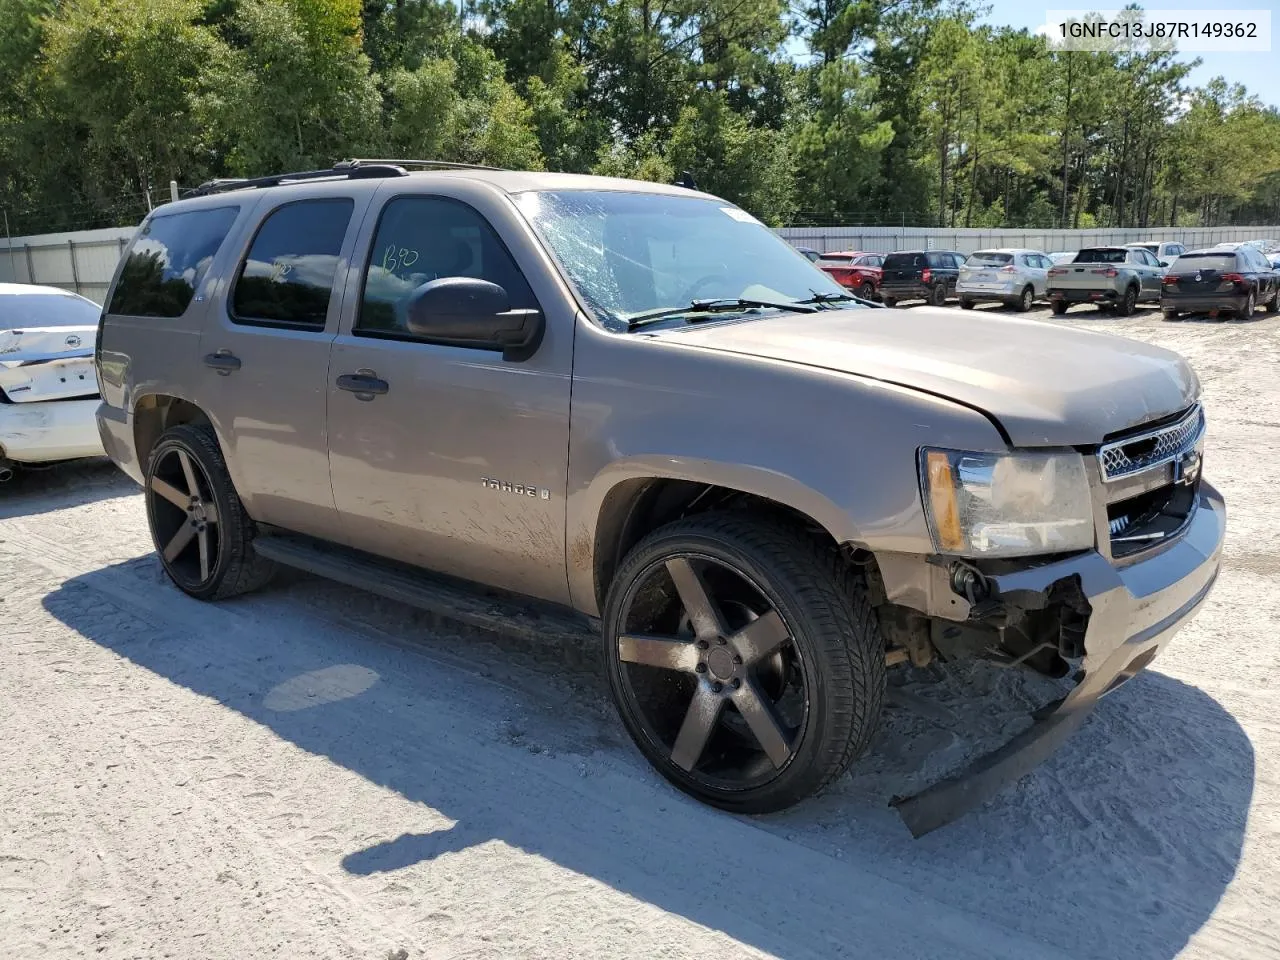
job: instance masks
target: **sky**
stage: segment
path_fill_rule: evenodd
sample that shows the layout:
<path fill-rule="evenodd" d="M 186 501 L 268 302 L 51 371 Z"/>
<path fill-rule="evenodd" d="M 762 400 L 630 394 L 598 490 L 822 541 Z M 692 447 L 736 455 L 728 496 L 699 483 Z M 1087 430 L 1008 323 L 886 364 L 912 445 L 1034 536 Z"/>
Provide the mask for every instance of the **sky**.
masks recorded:
<path fill-rule="evenodd" d="M 1160 10 L 1214 10 L 1219 17 L 1223 10 L 1272 9 L 1272 25 L 1271 52 L 1179 54 L 1180 58 L 1188 61 L 1198 57 L 1204 62 L 1188 76 L 1188 82 L 1199 87 L 1216 76 L 1223 76 L 1228 82 L 1241 84 L 1265 103 L 1280 107 L 1280 31 L 1280 5 L 1273 0 L 1148 0 L 1140 5 L 1149 12 Z M 1115 10 L 1126 6 L 1124 0 L 1000 0 L 987 0 L 992 10 L 982 19 L 994 26 L 1025 27 L 1032 31 L 1044 24 L 1048 10 Z"/>

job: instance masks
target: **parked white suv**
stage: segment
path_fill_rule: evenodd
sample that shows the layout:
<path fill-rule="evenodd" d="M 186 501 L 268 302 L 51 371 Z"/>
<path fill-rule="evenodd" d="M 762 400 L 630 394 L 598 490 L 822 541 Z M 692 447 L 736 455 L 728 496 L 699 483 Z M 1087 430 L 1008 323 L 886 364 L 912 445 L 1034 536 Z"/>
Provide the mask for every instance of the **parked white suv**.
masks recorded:
<path fill-rule="evenodd" d="M 976 302 L 997 301 L 1021 311 L 1030 310 L 1034 301 L 1045 297 L 1048 270 L 1053 264 L 1046 254 L 1037 250 L 1013 248 L 978 251 L 970 256 L 960 268 L 956 290 L 962 309 L 972 309 Z"/>
<path fill-rule="evenodd" d="M 105 455 L 95 419 L 100 396 L 92 357 L 102 308 L 88 299 L 58 288 L 23 284 L 0 284 L 0 483 L 11 478 L 17 465 Z"/>
<path fill-rule="evenodd" d="M 1162 267 L 1167 267 L 1175 260 L 1186 252 L 1186 248 L 1182 243 L 1175 241 L 1144 241 L 1125 244 L 1129 248 L 1141 248 L 1146 250 L 1156 257 Z"/>

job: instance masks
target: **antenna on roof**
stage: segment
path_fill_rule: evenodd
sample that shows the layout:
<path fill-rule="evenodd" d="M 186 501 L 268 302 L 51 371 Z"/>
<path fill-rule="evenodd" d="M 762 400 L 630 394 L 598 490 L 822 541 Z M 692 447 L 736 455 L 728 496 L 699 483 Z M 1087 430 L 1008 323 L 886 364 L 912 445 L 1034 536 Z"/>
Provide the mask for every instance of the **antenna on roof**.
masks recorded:
<path fill-rule="evenodd" d="M 674 181 L 674 185 L 684 188 L 694 190 L 698 189 L 697 185 L 691 172 L 686 170 L 681 172 L 680 176 Z"/>

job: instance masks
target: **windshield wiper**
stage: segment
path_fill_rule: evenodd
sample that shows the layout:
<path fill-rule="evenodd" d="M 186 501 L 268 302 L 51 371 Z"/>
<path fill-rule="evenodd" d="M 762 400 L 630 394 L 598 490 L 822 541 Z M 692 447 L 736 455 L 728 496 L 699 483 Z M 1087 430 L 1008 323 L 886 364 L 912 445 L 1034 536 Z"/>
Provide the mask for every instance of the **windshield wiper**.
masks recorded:
<path fill-rule="evenodd" d="M 676 316 L 700 313 L 721 313 L 752 309 L 777 309 L 800 313 L 817 313 L 817 307 L 808 302 L 800 301 L 781 302 L 742 298 L 723 298 L 710 300 L 695 300 L 685 307 L 669 308 L 632 317 L 627 320 L 627 329 L 631 330 L 651 322 Z"/>
<path fill-rule="evenodd" d="M 814 296 L 796 302 L 803 304 L 830 304 L 850 302 L 879 307 L 881 304 L 847 293 L 834 294 L 811 291 Z"/>

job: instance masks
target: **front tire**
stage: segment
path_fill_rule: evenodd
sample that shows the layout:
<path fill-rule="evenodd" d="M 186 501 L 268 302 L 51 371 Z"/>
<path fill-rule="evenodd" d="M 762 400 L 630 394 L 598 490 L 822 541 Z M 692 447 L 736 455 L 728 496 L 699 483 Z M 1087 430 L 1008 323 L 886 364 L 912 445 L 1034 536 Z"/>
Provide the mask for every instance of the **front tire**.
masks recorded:
<path fill-rule="evenodd" d="M 769 813 L 796 804 L 841 775 L 870 741 L 878 722 L 885 689 L 884 646 L 863 586 L 836 550 L 782 523 L 748 514 L 718 513 L 677 521 L 649 534 L 626 556 L 610 588 L 602 630 L 611 691 L 625 727 L 649 762 L 677 788 L 711 805 L 739 813 Z"/>
<path fill-rule="evenodd" d="M 183 592 L 202 600 L 220 600 L 261 588 L 271 579 L 276 565 L 256 554 L 251 546 L 257 527 L 245 511 L 233 485 L 216 437 L 209 428 L 186 424 L 166 430 L 152 450 L 145 473 L 144 496 L 152 538 L 166 574 Z"/>
<path fill-rule="evenodd" d="M 1266 312 L 1272 314 L 1280 312 L 1280 282 L 1278 282 L 1271 298 L 1265 304 Z"/>

